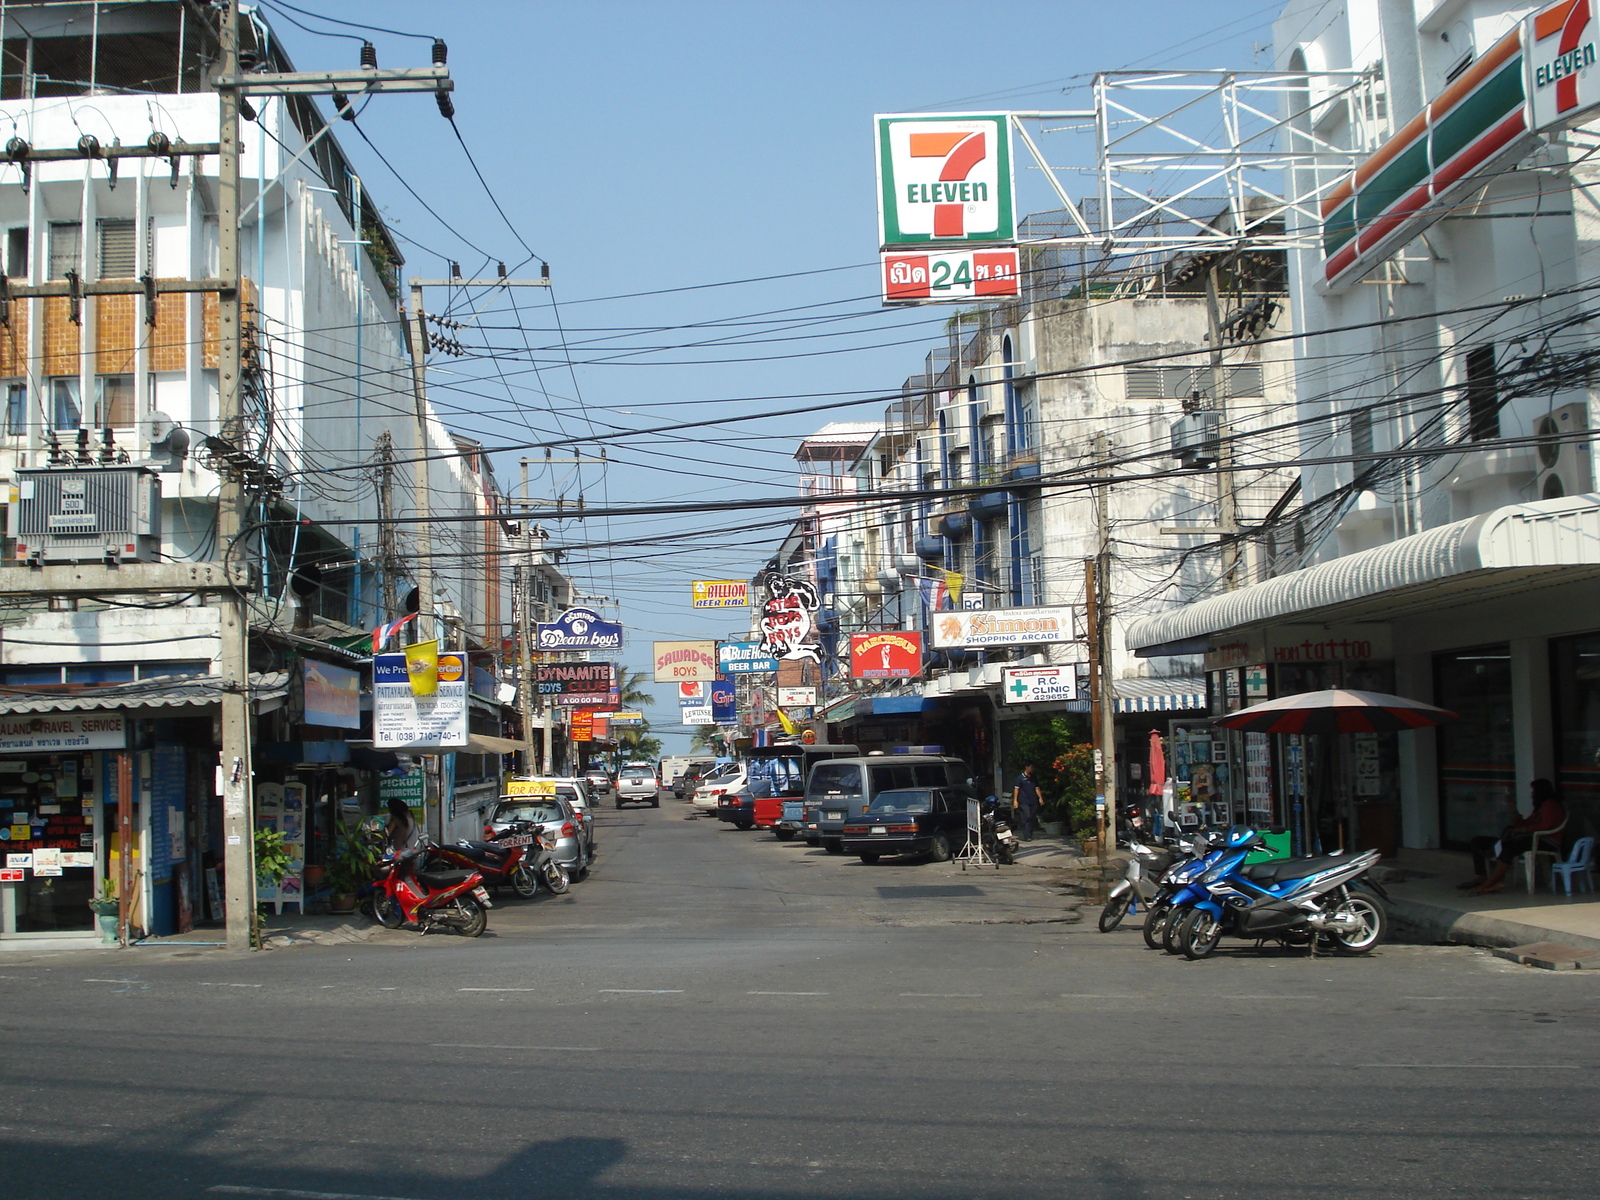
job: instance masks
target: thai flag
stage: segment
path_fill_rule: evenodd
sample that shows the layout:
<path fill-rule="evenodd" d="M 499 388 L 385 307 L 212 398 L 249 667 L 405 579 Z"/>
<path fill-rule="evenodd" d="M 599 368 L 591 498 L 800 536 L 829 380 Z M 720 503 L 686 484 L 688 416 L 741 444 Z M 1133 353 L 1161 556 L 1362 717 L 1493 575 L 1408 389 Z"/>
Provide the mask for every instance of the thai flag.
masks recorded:
<path fill-rule="evenodd" d="M 372 653 L 375 655 L 381 652 L 383 646 L 407 624 L 416 617 L 415 612 L 389 623 L 380 625 L 372 631 Z"/>
<path fill-rule="evenodd" d="M 752 736 L 752 746 L 755 748 L 763 748 L 769 746 L 769 735 L 767 730 L 758 728 L 753 731 Z"/>

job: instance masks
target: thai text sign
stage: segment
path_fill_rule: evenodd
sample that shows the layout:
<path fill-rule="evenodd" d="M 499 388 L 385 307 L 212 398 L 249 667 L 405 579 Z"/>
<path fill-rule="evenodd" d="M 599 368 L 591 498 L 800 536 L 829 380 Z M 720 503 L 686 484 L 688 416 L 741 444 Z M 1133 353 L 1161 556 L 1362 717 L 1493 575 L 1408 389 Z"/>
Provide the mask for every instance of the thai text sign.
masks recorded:
<path fill-rule="evenodd" d="M 361 728 L 360 699 L 360 676 L 357 671 L 308 659 L 302 659 L 304 718 L 307 723 L 339 728 L 356 729 Z"/>
<path fill-rule="evenodd" d="M 619 649 L 623 642 L 622 625 L 606 621 L 590 608 L 574 607 L 566 610 L 553 623 L 539 623 L 536 627 L 536 648 L 541 651 Z"/>
<path fill-rule="evenodd" d="M 13 716 L 0 719 L 0 753 L 27 753 L 126 748 L 126 732 L 123 716 L 100 713 L 74 713 L 70 714 L 34 714 Z"/>
<path fill-rule="evenodd" d="M 724 642 L 718 644 L 718 659 L 722 674 L 744 674 L 776 671 L 778 667 L 777 659 L 766 654 L 761 647 L 761 642 Z"/>
<path fill-rule="evenodd" d="M 463 748 L 468 744 L 466 662 L 463 654 L 438 654 L 437 691 L 421 697 L 413 693 L 405 654 L 379 654 L 373 658 L 374 690 L 373 743 L 376 749 L 446 750 Z"/>
<path fill-rule="evenodd" d="M 883 631 L 851 634 L 850 647 L 851 677 L 859 679 L 888 678 L 917 678 L 922 674 L 923 662 L 922 634 L 918 631 Z"/>
<path fill-rule="evenodd" d="M 939 612 L 933 615 L 933 646 L 941 648 L 969 648 L 995 646 L 1064 643 L 1076 640 L 1074 610 L 1068 607 L 1029 607 L 1005 609 Z"/>
<path fill-rule="evenodd" d="M 550 663 L 535 666 L 537 690 L 546 703 L 561 707 L 613 708 L 619 704 L 616 666 L 610 663 Z"/>
<path fill-rule="evenodd" d="M 1072 665 L 1050 667 L 1006 668 L 1002 670 L 1002 693 L 1004 702 L 1008 704 L 1038 703 L 1056 701 L 1068 701 L 1077 699 L 1076 678 L 1077 667 Z"/>
<path fill-rule="evenodd" d="M 1016 238 L 1009 117 L 1004 114 L 913 114 L 877 116 L 880 246 L 934 242 L 1010 241 Z"/>
<path fill-rule="evenodd" d="M 921 253 L 887 252 L 882 254 L 882 299 L 885 304 L 944 302 L 965 302 L 977 299 L 1018 296 L 1019 292 L 1018 252 L 1012 248 Z"/>
<path fill-rule="evenodd" d="M 698 609 L 711 608 L 749 607 L 750 602 L 748 582 L 743 581 L 692 581 L 692 606 Z"/>
<path fill-rule="evenodd" d="M 659 641 L 654 643 L 654 682 L 697 682 L 714 680 L 718 677 L 716 645 L 714 641 Z"/>

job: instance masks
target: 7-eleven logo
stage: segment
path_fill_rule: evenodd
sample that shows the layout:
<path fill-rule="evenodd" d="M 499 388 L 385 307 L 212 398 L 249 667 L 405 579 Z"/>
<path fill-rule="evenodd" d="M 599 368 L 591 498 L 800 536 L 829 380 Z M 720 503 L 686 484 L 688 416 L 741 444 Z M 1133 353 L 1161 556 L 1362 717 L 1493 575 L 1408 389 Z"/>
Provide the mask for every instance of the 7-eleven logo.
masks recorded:
<path fill-rule="evenodd" d="M 1004 115 L 913 115 L 878 117 L 881 241 L 885 246 L 931 241 L 1010 241 L 1014 236 L 1011 193 L 1009 119 Z"/>
<path fill-rule="evenodd" d="M 1564 0 L 1534 15 L 1534 42 L 1539 45 L 1559 36 L 1554 58 L 1539 62 L 1535 69 L 1535 87 L 1540 90 L 1554 83 L 1557 114 L 1564 114 L 1579 106 L 1579 72 L 1596 61 L 1595 43 L 1584 38 L 1592 20 L 1591 0 Z M 1539 46 L 1547 54 L 1548 47 Z"/>

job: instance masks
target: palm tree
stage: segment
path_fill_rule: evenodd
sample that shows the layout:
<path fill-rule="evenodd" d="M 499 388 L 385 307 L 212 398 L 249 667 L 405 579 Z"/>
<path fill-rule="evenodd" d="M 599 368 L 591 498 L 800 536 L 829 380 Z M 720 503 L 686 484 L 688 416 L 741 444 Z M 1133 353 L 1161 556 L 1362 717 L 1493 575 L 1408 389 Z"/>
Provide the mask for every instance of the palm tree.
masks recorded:
<path fill-rule="evenodd" d="M 619 693 L 619 704 L 625 709 L 641 706 L 652 706 L 655 701 L 654 695 L 644 690 L 643 685 L 649 682 L 644 672 L 638 671 L 620 670 L 618 675 Z"/>

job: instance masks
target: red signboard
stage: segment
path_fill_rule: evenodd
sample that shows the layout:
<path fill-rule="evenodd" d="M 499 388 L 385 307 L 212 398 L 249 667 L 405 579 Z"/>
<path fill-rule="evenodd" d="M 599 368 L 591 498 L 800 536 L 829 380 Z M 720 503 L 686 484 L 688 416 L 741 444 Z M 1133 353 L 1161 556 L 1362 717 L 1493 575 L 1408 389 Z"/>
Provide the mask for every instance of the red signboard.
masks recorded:
<path fill-rule="evenodd" d="M 851 677 L 858 679 L 901 679 L 921 677 L 923 662 L 923 645 L 921 632 L 898 630 L 851 634 Z"/>
<path fill-rule="evenodd" d="M 593 741 L 594 710 L 590 709 L 572 709 L 569 730 L 569 738 L 573 741 Z"/>

